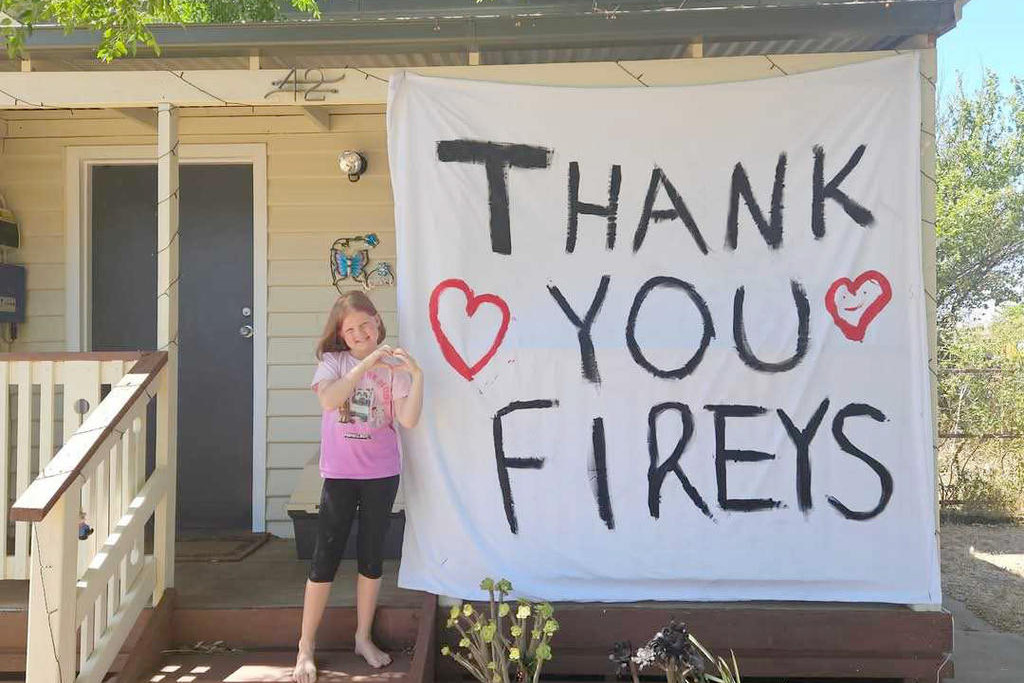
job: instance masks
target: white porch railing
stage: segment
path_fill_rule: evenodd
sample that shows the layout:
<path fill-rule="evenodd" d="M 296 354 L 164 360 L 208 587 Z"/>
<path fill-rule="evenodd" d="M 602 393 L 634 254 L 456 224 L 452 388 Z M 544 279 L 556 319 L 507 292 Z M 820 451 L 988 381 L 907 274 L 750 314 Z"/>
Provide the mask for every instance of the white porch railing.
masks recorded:
<path fill-rule="evenodd" d="M 0 490 L 4 495 L 0 505 L 0 529 L 6 542 L 0 558 L 0 579 L 29 579 L 29 522 L 11 522 L 8 509 L 50 461 L 58 448 L 67 441 L 84 420 L 85 415 L 100 403 L 103 388 L 115 385 L 140 357 L 141 353 L 100 352 L 96 353 L 70 353 L 0 354 Z"/>
<path fill-rule="evenodd" d="M 173 577 L 173 530 L 174 460 L 168 449 L 167 428 L 162 424 L 169 401 L 165 351 L 146 354 L 113 385 L 108 395 L 97 405 L 48 463 L 11 508 L 10 519 L 32 523 L 29 569 L 30 585 L 26 670 L 28 683 L 61 683 L 102 681 L 144 607 L 161 599 L 166 577 Z M 146 434 L 157 427 L 156 467 L 146 476 Z M 152 551 L 147 555 L 145 532 L 149 518 L 156 516 Z M 87 541 L 77 539 L 81 515 L 95 531 Z M 148 424 L 147 407 L 154 396 L 159 404 L 157 425 Z M 65 384 L 65 425 L 76 400 Z M 92 377 L 103 374 L 97 365 Z"/>

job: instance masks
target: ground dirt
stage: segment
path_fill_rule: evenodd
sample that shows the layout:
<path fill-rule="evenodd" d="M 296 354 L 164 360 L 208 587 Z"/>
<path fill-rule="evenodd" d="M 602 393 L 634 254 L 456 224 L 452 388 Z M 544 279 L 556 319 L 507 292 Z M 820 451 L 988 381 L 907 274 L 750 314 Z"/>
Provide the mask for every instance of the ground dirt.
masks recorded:
<path fill-rule="evenodd" d="M 941 527 L 941 561 L 943 594 L 966 604 L 970 611 L 999 629 L 1024 636 L 1024 524 L 965 524 L 943 523 Z"/>

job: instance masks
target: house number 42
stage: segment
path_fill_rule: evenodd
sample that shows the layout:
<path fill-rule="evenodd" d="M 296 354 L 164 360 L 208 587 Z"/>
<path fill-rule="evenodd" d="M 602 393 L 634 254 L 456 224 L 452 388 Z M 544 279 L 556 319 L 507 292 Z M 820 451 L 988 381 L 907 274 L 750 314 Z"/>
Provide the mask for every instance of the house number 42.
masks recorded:
<path fill-rule="evenodd" d="M 338 88 L 326 87 L 344 79 L 345 74 L 333 79 L 327 79 L 322 69 L 306 69 L 301 72 L 296 68 L 292 68 L 283 78 L 272 82 L 273 89 L 267 92 L 263 98 L 268 99 L 277 94 L 284 93 L 291 93 L 294 100 L 302 99 L 306 101 L 325 101 L 327 94 L 338 94 Z"/>

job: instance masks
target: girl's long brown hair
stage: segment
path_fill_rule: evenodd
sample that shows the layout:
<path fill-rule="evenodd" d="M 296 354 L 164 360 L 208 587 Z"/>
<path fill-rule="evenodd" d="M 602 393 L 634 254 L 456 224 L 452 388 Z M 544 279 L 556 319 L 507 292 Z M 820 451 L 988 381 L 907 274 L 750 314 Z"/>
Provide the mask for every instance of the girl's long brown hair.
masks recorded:
<path fill-rule="evenodd" d="M 348 314 L 357 311 L 376 317 L 379 329 L 377 344 L 383 343 L 387 333 L 383 322 L 371 299 L 362 291 L 354 290 L 341 295 L 333 304 L 323 331 L 316 345 L 316 357 L 319 361 L 325 353 L 332 352 L 348 351 L 349 347 L 338 332 L 339 325 Z"/>

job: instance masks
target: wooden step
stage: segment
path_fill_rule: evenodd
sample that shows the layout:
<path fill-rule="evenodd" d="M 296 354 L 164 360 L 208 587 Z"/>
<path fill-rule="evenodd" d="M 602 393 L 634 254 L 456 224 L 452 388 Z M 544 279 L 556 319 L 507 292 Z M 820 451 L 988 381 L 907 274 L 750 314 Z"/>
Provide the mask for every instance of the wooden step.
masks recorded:
<path fill-rule="evenodd" d="M 26 580 L 8 580 L 0 580 L 0 672 L 9 671 L 22 671 L 24 666 L 24 655 L 27 644 L 27 609 L 30 583 Z"/>
<path fill-rule="evenodd" d="M 745 681 L 747 677 L 786 678 L 857 678 L 934 680 L 952 650 L 952 621 L 948 612 L 916 611 L 900 605 L 766 602 L 762 603 L 555 603 L 555 616 L 561 628 L 553 640 L 554 659 L 543 667 L 546 676 L 607 676 L 614 673 L 608 656 L 615 641 L 630 641 L 634 647 L 641 646 L 672 619 L 684 622 L 695 636 L 714 653 L 727 658 L 733 650 Z M 438 680 L 448 680 L 461 676 L 462 670 L 448 657 L 438 660 Z M 459 639 L 439 622 L 441 641 L 453 644 Z"/>
<path fill-rule="evenodd" d="M 192 683 L 274 683 L 290 681 L 295 659 L 295 650 L 257 650 L 241 652 L 221 652 L 209 654 L 169 654 L 156 669 L 130 683 L 188 681 Z M 317 653 L 319 673 L 318 683 L 326 683 L 344 681 L 351 683 L 400 683 L 408 680 L 413 657 L 405 652 L 391 652 L 393 663 L 382 669 L 373 669 L 361 657 L 350 650 L 328 650 Z"/>
<path fill-rule="evenodd" d="M 211 609 L 177 608 L 173 616 L 173 640 L 174 644 L 187 645 L 202 642 L 223 641 L 232 647 L 246 649 L 274 649 L 287 650 L 296 646 L 300 635 L 302 607 L 254 607 L 250 608 L 217 608 Z M 400 649 L 415 644 L 421 617 L 421 608 L 379 606 L 374 621 L 374 638 L 383 648 Z M 328 607 L 318 632 L 318 641 L 328 648 L 350 648 L 356 625 L 356 609 L 352 607 Z"/>
<path fill-rule="evenodd" d="M 27 610 L 0 606 L 0 682 L 23 680 L 24 676 L 27 646 Z M 111 673 L 121 672 L 132 657 L 135 650 L 149 648 L 149 643 L 145 638 L 145 633 L 160 630 L 169 631 L 169 622 L 171 603 L 167 603 L 161 610 L 145 609 L 130 632 L 119 654 L 114 660 L 110 668 Z M 174 594 L 172 589 L 168 594 Z"/>
<path fill-rule="evenodd" d="M 27 645 L 27 611 L 0 610 L 0 671 L 21 670 L 12 667 L 15 661 L 23 668 L 24 656 Z"/>
<path fill-rule="evenodd" d="M 112 671 L 127 673 L 126 681 L 190 681 L 211 680 L 248 681 L 276 680 L 289 681 L 301 622 L 301 607 L 256 607 L 250 608 L 174 609 L 174 591 L 170 588 L 158 608 L 145 610 L 115 661 Z M 436 627 L 437 615 L 436 596 L 423 594 L 417 607 L 378 607 L 373 633 L 377 642 L 391 653 L 397 663 L 383 672 L 375 673 L 349 650 L 356 625 L 355 607 L 328 607 L 318 636 L 325 649 L 327 669 L 332 677 L 321 677 L 322 681 L 348 680 L 355 675 L 361 683 L 371 683 L 399 678 L 415 683 L 433 679 L 434 655 L 437 648 Z M 25 663 L 26 612 L 19 610 L 0 611 L 0 681 L 22 680 Z M 242 652 L 217 652 L 211 655 L 175 654 L 160 666 L 177 666 L 192 662 L 188 671 L 170 677 L 169 672 L 154 671 L 143 677 L 142 672 L 151 671 L 165 649 L 188 649 L 199 643 L 206 644 L 223 640 L 227 649 L 236 649 Z M 203 678 L 190 670 L 212 664 L 194 661 L 203 656 L 222 668 L 232 666 L 239 671 L 225 673 L 223 678 Z M 413 659 L 412 654 L 418 643 L 424 643 L 420 656 Z M 279 674 L 285 666 L 287 675 Z"/>
<path fill-rule="evenodd" d="M 295 644 L 301 619 L 301 608 L 261 608 L 248 609 L 180 609 L 174 612 L 174 633 L 176 642 L 195 640 L 195 645 L 178 652 L 168 651 L 157 666 L 144 675 L 125 679 L 122 683 L 169 683 L 173 681 L 239 683 L 290 682 L 296 654 Z M 393 663 L 382 669 L 374 669 L 350 649 L 331 648 L 331 644 L 350 641 L 355 627 L 355 609 L 350 607 L 329 607 L 321 624 L 318 640 L 325 647 L 316 654 L 321 683 L 344 681 L 354 683 L 426 683 L 435 679 L 434 669 L 438 644 L 436 627 L 438 615 L 436 595 L 424 595 L 418 609 L 380 606 L 375 617 L 375 639 L 392 655 Z M 284 646 L 270 647 L 253 644 L 280 641 Z"/>

